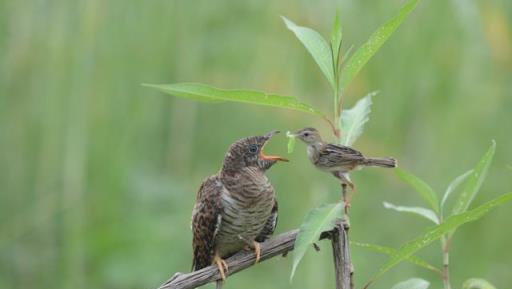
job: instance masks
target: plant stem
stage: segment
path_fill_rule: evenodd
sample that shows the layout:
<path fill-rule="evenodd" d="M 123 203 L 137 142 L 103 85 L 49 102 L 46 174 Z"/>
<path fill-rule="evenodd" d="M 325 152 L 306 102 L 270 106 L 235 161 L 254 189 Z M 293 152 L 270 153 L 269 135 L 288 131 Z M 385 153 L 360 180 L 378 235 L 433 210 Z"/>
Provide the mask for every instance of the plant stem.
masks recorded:
<path fill-rule="evenodd" d="M 448 238 L 445 234 L 441 239 L 442 250 L 443 262 L 442 278 L 443 280 L 444 289 L 451 289 L 450 279 L 449 274 L 449 242 Z"/>
<path fill-rule="evenodd" d="M 339 141 L 339 139 L 340 135 L 339 135 L 341 127 L 340 128 L 340 124 L 339 117 L 340 119 L 339 102 L 340 102 L 338 92 L 338 88 L 337 86 L 334 92 L 334 124 L 336 128 L 336 132 L 335 135 L 338 139 L 336 140 Z"/>

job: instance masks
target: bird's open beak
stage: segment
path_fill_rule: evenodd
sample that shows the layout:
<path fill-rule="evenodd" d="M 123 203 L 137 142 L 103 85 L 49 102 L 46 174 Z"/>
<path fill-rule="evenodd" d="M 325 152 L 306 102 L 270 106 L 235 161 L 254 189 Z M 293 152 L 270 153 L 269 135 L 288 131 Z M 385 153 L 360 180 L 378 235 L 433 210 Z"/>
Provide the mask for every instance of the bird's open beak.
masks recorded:
<path fill-rule="evenodd" d="M 260 159 L 265 160 L 281 161 L 288 162 L 289 160 L 285 158 L 278 156 L 265 155 L 263 151 L 264 147 L 269 140 L 276 134 L 280 133 L 281 132 L 277 130 L 274 130 L 264 135 L 265 141 L 260 151 Z"/>

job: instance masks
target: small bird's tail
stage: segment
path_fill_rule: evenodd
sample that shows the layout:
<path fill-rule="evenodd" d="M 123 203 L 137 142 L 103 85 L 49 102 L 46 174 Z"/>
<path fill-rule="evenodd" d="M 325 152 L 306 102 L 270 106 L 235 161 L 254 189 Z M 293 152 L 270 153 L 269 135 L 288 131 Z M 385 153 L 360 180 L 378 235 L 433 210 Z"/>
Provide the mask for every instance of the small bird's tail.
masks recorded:
<path fill-rule="evenodd" d="M 392 168 L 397 167 L 397 163 L 396 159 L 389 157 L 387 158 L 366 158 L 364 162 L 364 165 L 369 166 L 375 166 L 379 167 Z"/>

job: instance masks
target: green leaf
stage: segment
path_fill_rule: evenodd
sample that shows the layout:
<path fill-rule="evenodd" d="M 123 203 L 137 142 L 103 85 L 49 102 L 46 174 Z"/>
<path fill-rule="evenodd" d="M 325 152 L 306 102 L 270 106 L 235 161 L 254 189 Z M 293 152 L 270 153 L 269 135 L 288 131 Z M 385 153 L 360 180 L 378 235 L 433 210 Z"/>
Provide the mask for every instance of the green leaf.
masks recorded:
<path fill-rule="evenodd" d="M 439 211 L 439 204 L 438 197 L 435 191 L 425 182 L 419 178 L 408 172 L 400 168 L 396 168 L 395 171 L 396 174 L 400 179 L 408 184 L 416 190 L 430 205 L 434 210 L 437 214 Z"/>
<path fill-rule="evenodd" d="M 497 206 L 512 200 L 512 192 L 511 192 L 494 199 L 476 208 L 457 215 L 451 216 L 439 225 L 427 229 L 423 234 L 400 247 L 369 281 L 364 287 L 364 289 L 390 269 L 415 253 L 419 250 L 427 246 L 445 234 L 457 228 L 466 223 L 477 220 Z"/>
<path fill-rule="evenodd" d="M 346 63 L 341 72 L 341 87 L 346 88 L 351 81 L 371 58 L 380 48 L 399 26 L 410 12 L 416 7 L 418 0 L 408 0 L 400 9 L 396 15 L 376 30 L 370 37 L 355 53 Z"/>
<path fill-rule="evenodd" d="M 340 126 L 341 130 L 340 143 L 347 146 L 351 146 L 363 132 L 365 123 L 369 121 L 369 115 L 371 111 L 372 97 L 378 93 L 376 92 L 371 92 L 366 96 L 358 101 L 351 109 L 346 109 L 342 111 L 340 119 Z"/>
<path fill-rule="evenodd" d="M 494 155 L 495 153 L 496 144 L 493 139 L 491 146 L 473 170 L 473 172 L 469 178 L 464 188 L 456 202 L 452 211 L 452 214 L 458 214 L 466 211 L 470 205 L 472 201 L 478 192 L 486 176 Z"/>
<path fill-rule="evenodd" d="M 376 252 L 388 255 L 392 255 L 396 253 L 397 249 L 373 244 L 362 243 L 356 242 L 351 241 L 350 244 L 354 245 L 359 247 L 366 248 L 375 252 Z M 437 273 L 441 273 L 441 270 L 430 264 L 424 260 L 420 258 L 413 255 L 412 255 L 405 259 L 405 261 L 406 261 Z"/>
<path fill-rule="evenodd" d="M 208 89 L 216 89 L 207 85 L 196 83 L 186 83 L 164 84 L 151 84 L 143 83 L 142 86 L 153 88 L 165 93 L 175 96 L 192 100 L 209 103 L 221 103 L 227 101 L 219 97 L 214 96 Z"/>
<path fill-rule="evenodd" d="M 474 170 L 470 170 L 459 176 L 452 181 L 447 188 L 443 197 L 441 201 L 440 208 L 441 206 L 441 212 L 443 212 L 444 206 L 447 200 L 453 191 L 454 191 L 470 176 L 473 171 Z"/>
<path fill-rule="evenodd" d="M 295 272 L 299 263 L 303 257 L 306 251 L 310 246 L 310 245 L 318 240 L 322 232 L 330 230 L 334 227 L 335 220 L 342 217 L 343 203 L 337 203 L 335 204 L 331 204 L 323 205 L 310 211 L 304 220 L 300 228 L 295 242 L 293 254 L 293 265 L 290 280 L 292 280 Z"/>
<path fill-rule="evenodd" d="M 336 91 L 336 84 L 334 74 L 334 68 L 332 53 L 330 47 L 320 34 L 311 28 L 298 26 L 290 20 L 283 16 L 282 17 L 288 29 L 292 31 L 305 47 L 318 65 L 331 86 Z"/>
<path fill-rule="evenodd" d="M 398 283 L 391 288 L 394 289 L 426 289 L 429 287 L 430 283 L 427 281 L 423 279 L 417 278 L 412 278 L 405 281 Z"/>
<path fill-rule="evenodd" d="M 439 224 L 439 219 L 435 212 L 432 211 L 432 210 L 420 207 L 398 206 L 395 205 L 387 202 L 382 203 L 386 209 L 391 209 L 399 212 L 403 212 L 416 214 L 421 216 L 435 223 L 435 224 Z"/>
<path fill-rule="evenodd" d="M 288 154 L 292 153 L 294 150 L 295 145 L 296 141 L 295 135 L 292 134 L 288 131 L 286 135 L 288 138 L 287 150 Z"/>
<path fill-rule="evenodd" d="M 339 56 L 342 40 L 342 29 L 341 22 L 339 14 L 339 12 L 336 13 L 336 14 L 331 33 L 331 43 L 332 55 L 334 64 L 333 65 L 333 69 L 335 70 L 335 74 L 334 75 L 336 76 L 338 71 L 339 65 Z"/>
<path fill-rule="evenodd" d="M 174 84 L 163 84 L 159 85 L 155 84 L 143 84 L 143 86 L 154 88 L 171 95 L 194 100 L 214 102 L 230 101 L 276 107 L 299 111 L 324 117 L 324 116 L 321 112 L 306 104 L 299 101 L 294 97 L 266 93 L 258 91 L 248 90 L 226 89 L 222 89 L 198 83 L 176 83 Z"/>
<path fill-rule="evenodd" d="M 472 278 L 465 281 L 462 286 L 462 289 L 496 289 L 496 287 L 489 282 L 484 279 L 476 278 Z"/>

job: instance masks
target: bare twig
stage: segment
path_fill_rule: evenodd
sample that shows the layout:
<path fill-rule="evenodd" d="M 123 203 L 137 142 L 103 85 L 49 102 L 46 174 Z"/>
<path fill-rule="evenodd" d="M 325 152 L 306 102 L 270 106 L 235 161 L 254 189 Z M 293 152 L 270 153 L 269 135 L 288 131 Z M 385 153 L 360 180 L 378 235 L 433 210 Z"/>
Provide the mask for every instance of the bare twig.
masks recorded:
<path fill-rule="evenodd" d="M 326 116 L 322 116 L 322 120 L 323 118 L 329 125 L 333 133 L 336 138 L 339 138 L 340 134 L 339 129 L 337 129 L 335 124 L 327 117 Z"/>
<path fill-rule="evenodd" d="M 180 289 L 195 288 L 220 279 L 220 274 L 216 266 L 211 266 L 189 273 L 177 273 L 171 278 L 157 289 Z M 326 231 L 321 234 L 320 240 L 328 238 L 333 240 L 333 250 L 339 250 L 335 254 L 334 252 L 336 272 L 338 267 L 343 268 L 341 272 L 345 272 L 348 265 L 350 273 L 350 261 L 348 243 L 347 227 L 343 220 L 338 220 L 335 227 L 332 231 Z M 261 262 L 274 257 L 285 254 L 293 249 L 298 230 L 296 229 L 276 236 L 266 241 L 261 244 Z M 255 265 L 255 256 L 253 252 L 247 251 L 241 251 L 226 260 L 229 268 L 227 275 L 231 275 Z M 339 287 L 338 282 L 338 277 L 343 279 L 340 284 L 350 284 L 350 274 L 344 273 L 341 277 L 337 276 L 337 289 L 348 289 L 351 287 Z"/>
<path fill-rule="evenodd" d="M 338 289 L 353 288 L 352 271 L 352 266 L 349 248 L 348 231 L 348 226 L 340 223 L 338 223 L 332 233 L 332 243 L 334 263 L 335 267 L 336 283 L 336 288 Z"/>

